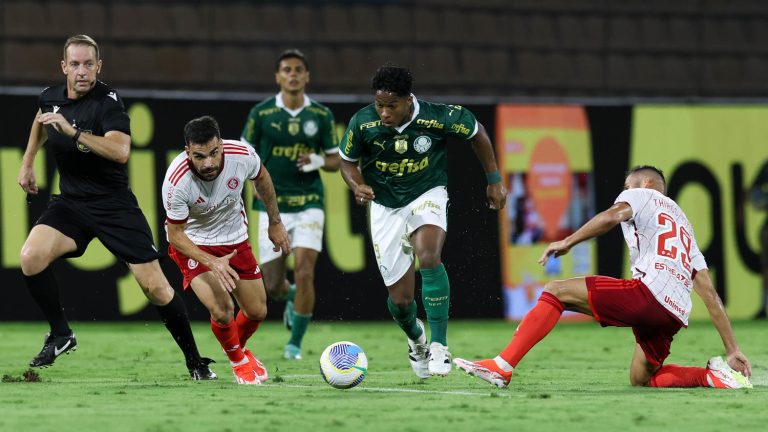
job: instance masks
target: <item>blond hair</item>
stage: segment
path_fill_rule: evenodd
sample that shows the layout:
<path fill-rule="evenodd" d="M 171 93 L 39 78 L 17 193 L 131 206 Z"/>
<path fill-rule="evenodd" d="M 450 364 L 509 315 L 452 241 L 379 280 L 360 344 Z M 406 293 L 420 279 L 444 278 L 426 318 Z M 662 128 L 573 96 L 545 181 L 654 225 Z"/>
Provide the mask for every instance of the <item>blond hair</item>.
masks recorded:
<path fill-rule="evenodd" d="M 96 60 L 99 60 L 99 48 L 97 43 L 94 39 L 87 35 L 81 34 L 80 35 L 70 36 L 66 41 L 63 48 L 63 59 L 66 60 L 67 56 L 67 50 L 70 45 L 86 45 L 95 48 Z"/>

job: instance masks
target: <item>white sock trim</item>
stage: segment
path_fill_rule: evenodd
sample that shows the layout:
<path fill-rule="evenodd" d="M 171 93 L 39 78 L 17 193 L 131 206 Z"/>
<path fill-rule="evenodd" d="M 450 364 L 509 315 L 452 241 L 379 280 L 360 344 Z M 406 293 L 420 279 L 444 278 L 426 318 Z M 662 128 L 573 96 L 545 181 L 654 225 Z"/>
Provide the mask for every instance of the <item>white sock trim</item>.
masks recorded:
<path fill-rule="evenodd" d="M 514 371 L 514 367 L 512 366 L 505 360 L 499 356 L 495 356 L 494 360 L 496 364 L 502 371 L 507 372 L 512 372 Z"/>

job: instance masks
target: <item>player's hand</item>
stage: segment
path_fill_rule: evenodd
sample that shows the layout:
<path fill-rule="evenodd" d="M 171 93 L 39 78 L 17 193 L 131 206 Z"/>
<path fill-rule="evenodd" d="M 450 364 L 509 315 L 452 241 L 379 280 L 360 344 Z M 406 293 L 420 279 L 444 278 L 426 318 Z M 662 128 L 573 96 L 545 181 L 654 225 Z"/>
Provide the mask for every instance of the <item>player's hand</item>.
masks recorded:
<path fill-rule="evenodd" d="M 27 194 L 37 195 L 38 191 L 38 187 L 36 182 L 36 178 L 33 166 L 28 166 L 22 165 L 18 178 L 18 183 Z"/>
<path fill-rule="evenodd" d="M 219 281 L 220 285 L 230 294 L 236 287 L 236 281 L 240 279 L 237 273 L 229 264 L 230 259 L 237 254 L 237 249 L 227 255 L 215 258 L 208 266 L 209 268 L 214 274 Z"/>
<path fill-rule="evenodd" d="M 290 255 L 290 240 L 286 230 L 282 222 L 275 224 L 270 224 L 268 228 L 268 236 L 270 240 L 274 245 L 273 250 L 275 252 L 281 251 L 283 256 Z"/>
<path fill-rule="evenodd" d="M 552 254 L 554 257 L 558 257 L 567 254 L 570 249 L 570 247 L 564 239 L 559 241 L 550 243 L 538 261 L 539 265 L 545 265 Z"/>
<path fill-rule="evenodd" d="M 303 172 L 310 172 L 315 171 L 325 166 L 325 159 L 323 156 L 313 153 L 309 153 L 300 156 L 297 161 L 296 165 L 299 170 Z"/>
<path fill-rule="evenodd" d="M 359 205 L 365 205 L 375 199 L 375 195 L 372 188 L 366 184 L 358 184 L 354 191 L 355 202 Z"/>
<path fill-rule="evenodd" d="M 58 132 L 64 135 L 69 137 L 73 137 L 77 132 L 75 128 L 64 118 L 62 114 L 49 112 L 47 113 L 43 113 L 35 119 L 40 123 L 46 125 L 50 125 Z"/>
<path fill-rule="evenodd" d="M 751 366 L 750 362 L 744 354 L 740 351 L 735 351 L 727 356 L 727 362 L 730 367 L 740 372 L 748 378 L 752 376 Z"/>
<path fill-rule="evenodd" d="M 487 186 L 486 192 L 489 208 L 493 210 L 500 210 L 505 207 L 506 199 L 506 189 L 501 181 Z"/>

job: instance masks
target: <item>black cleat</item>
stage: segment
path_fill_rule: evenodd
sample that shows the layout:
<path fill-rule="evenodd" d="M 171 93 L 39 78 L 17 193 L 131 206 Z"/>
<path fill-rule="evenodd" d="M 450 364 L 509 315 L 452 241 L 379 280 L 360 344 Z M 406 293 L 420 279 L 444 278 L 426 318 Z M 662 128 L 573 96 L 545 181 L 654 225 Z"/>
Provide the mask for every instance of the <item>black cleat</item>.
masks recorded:
<path fill-rule="evenodd" d="M 188 366 L 189 373 L 192 380 L 215 380 L 218 378 L 216 373 L 211 370 L 208 365 L 211 363 L 215 363 L 215 361 L 209 358 L 201 358 L 199 362 L 196 365 Z"/>
<path fill-rule="evenodd" d="M 72 351 L 76 351 L 77 342 L 73 331 L 69 336 L 57 336 L 50 333 L 46 334 L 44 345 L 42 349 L 37 356 L 33 358 L 29 364 L 30 367 L 36 367 L 45 368 L 50 366 L 53 364 L 57 357 L 65 353 L 68 354 Z"/>

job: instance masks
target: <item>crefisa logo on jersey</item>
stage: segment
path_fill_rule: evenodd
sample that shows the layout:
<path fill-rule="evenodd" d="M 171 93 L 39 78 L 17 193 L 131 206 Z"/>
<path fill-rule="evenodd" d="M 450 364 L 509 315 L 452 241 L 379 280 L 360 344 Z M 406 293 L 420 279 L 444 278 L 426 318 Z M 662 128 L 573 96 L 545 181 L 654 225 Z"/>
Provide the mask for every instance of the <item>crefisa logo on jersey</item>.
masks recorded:
<path fill-rule="evenodd" d="M 431 140 L 432 139 L 428 136 L 423 135 L 418 137 L 414 140 L 413 145 L 414 149 L 419 153 L 423 153 L 429 150 L 432 144 Z"/>
<path fill-rule="evenodd" d="M 230 189 L 235 190 L 239 185 L 239 181 L 237 178 L 233 177 L 227 181 L 227 185 Z"/>
<path fill-rule="evenodd" d="M 317 134 L 318 130 L 318 124 L 313 120 L 309 120 L 303 124 L 303 130 L 304 134 L 308 137 L 311 137 Z"/>
<path fill-rule="evenodd" d="M 188 262 L 188 268 L 190 269 L 194 269 L 197 267 L 199 263 L 196 261 L 192 259 L 189 259 Z"/>

